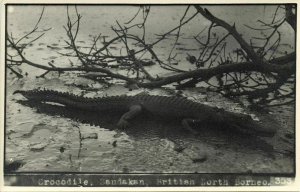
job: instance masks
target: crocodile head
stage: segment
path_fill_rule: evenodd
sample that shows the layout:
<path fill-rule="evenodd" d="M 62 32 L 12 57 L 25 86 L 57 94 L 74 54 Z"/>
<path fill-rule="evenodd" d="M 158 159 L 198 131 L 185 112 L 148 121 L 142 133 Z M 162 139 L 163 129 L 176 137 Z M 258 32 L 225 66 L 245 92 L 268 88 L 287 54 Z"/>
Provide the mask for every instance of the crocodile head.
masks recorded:
<path fill-rule="evenodd" d="M 250 115 L 236 113 L 230 112 L 226 112 L 226 115 L 224 116 L 223 117 L 225 121 L 223 122 L 227 122 L 228 128 L 236 130 L 242 133 L 244 133 L 259 136 L 272 137 L 274 136 L 276 132 L 276 128 L 275 126 L 265 125 L 260 121 L 254 121 Z"/>

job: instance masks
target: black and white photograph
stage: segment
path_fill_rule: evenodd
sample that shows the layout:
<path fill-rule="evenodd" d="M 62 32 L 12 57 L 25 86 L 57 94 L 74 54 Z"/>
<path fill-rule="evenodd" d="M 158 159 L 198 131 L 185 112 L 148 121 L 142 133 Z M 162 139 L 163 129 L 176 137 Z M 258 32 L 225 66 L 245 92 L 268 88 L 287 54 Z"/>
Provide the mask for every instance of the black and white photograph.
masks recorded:
<path fill-rule="evenodd" d="M 3 164 L 4 186 L 69 187 L 113 187 L 270 187 L 295 185 L 296 175 L 296 30 L 297 4 L 201 4 L 28 4 L 20 3 L 4 3 L 5 19 L 1 26 L 5 28 L 3 65 L 5 80 L 3 115 Z"/>

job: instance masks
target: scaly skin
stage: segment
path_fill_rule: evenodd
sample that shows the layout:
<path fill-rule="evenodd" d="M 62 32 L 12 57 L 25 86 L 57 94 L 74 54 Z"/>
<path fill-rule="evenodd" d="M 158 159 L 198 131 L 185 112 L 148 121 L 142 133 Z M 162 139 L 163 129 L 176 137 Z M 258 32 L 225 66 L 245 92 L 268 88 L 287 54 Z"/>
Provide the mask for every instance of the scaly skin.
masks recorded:
<path fill-rule="evenodd" d="M 124 96 L 116 96 L 92 98 L 77 96 L 72 94 L 59 92 L 50 90 L 35 90 L 23 91 L 19 90 L 14 92 L 14 94 L 19 93 L 21 94 L 29 100 L 40 102 L 55 102 L 69 107 L 92 111 L 117 111 L 125 113 L 120 119 L 117 126 L 124 128 L 128 126 L 128 121 L 139 115 L 143 110 L 159 116 L 177 119 L 181 119 L 183 127 L 196 134 L 198 132 L 190 127 L 190 123 L 197 123 L 205 121 L 209 121 L 218 124 L 226 124 L 240 132 L 265 136 L 273 136 L 277 130 L 270 128 L 266 128 L 259 123 L 255 121 L 248 115 L 230 112 L 214 107 L 191 101 L 181 97 L 154 96 L 148 95 Z"/>

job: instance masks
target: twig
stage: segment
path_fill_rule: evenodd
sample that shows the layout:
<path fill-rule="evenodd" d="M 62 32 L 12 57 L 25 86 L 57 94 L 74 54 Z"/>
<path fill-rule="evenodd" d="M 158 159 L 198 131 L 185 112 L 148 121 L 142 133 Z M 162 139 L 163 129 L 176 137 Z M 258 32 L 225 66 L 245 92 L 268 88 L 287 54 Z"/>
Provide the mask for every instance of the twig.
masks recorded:
<path fill-rule="evenodd" d="M 17 72 L 11 67 L 7 65 L 8 68 L 19 78 L 23 78 L 23 75 Z"/>

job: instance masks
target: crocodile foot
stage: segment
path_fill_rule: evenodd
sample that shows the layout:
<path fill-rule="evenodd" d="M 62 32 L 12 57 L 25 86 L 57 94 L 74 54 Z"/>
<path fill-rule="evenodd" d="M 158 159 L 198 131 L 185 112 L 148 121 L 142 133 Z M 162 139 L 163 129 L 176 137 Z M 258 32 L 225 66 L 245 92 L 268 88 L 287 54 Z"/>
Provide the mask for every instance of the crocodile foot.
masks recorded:
<path fill-rule="evenodd" d="M 117 125 L 119 127 L 117 128 L 124 129 L 125 129 L 129 127 L 129 125 L 128 121 L 124 120 L 125 119 L 120 119 Z"/>

